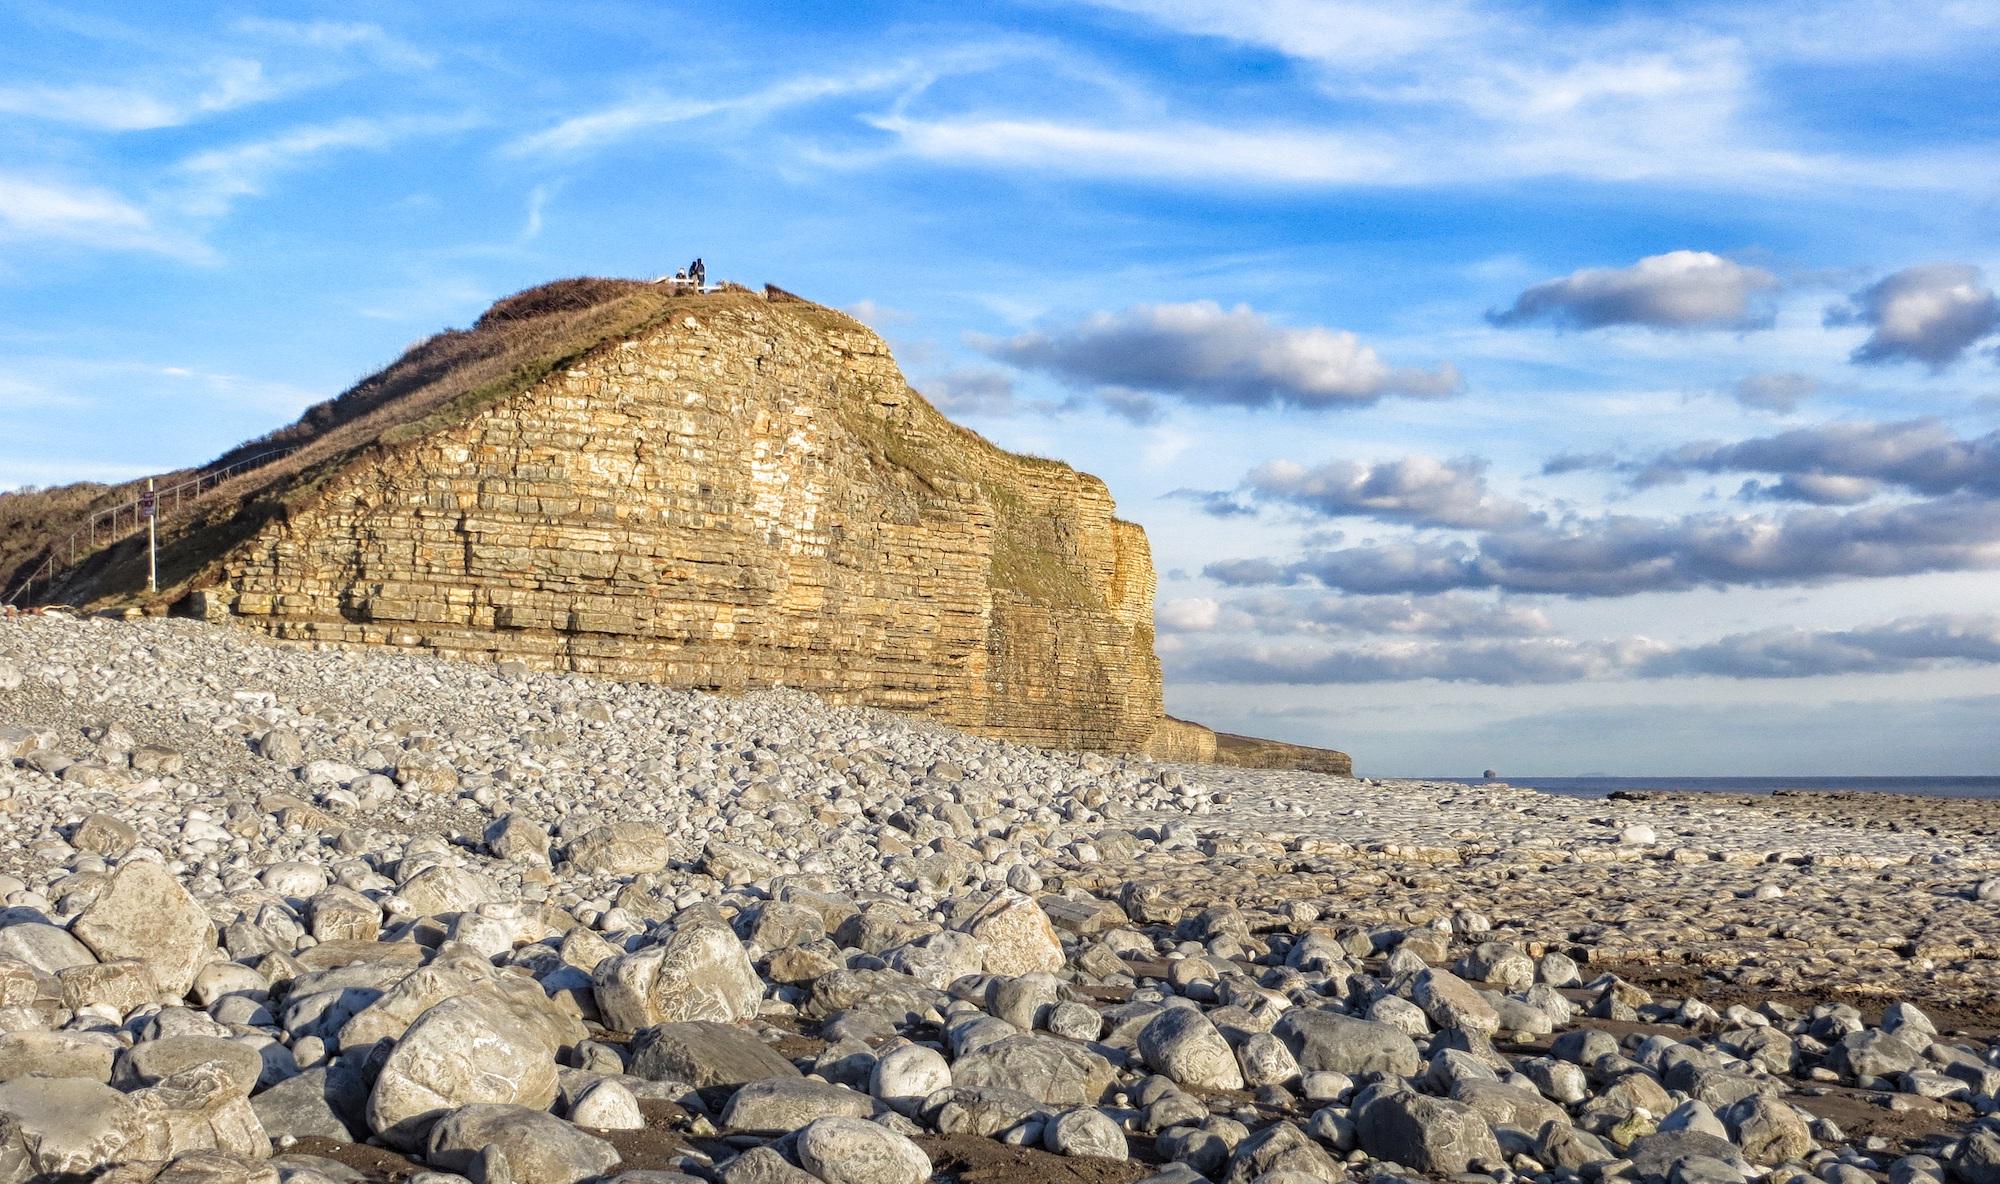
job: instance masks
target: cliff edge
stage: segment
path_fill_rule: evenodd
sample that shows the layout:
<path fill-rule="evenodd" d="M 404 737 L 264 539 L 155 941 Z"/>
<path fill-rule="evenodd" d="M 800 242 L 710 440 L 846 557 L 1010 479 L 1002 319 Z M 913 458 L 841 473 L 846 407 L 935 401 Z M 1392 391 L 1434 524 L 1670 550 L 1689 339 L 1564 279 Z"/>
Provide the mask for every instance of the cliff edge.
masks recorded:
<path fill-rule="evenodd" d="M 212 507 L 166 530 L 161 543 L 162 596 L 202 616 L 227 617 L 283 638 L 348 645 L 388 645 L 721 692 L 784 684 L 835 700 L 921 713 L 974 733 L 1046 746 L 1133 751 L 1186 743 L 1185 728 L 1165 725 L 1153 638 L 1154 571 L 1143 530 L 1118 518 L 1104 483 L 1061 463 L 1008 453 L 949 421 L 909 387 L 879 336 L 847 315 L 773 289 L 682 296 L 638 281 L 575 280 L 533 289 L 496 304 L 474 328 L 425 341 L 383 372 L 233 456 L 283 446 L 287 455 L 238 479 Z M 145 586 L 130 545 L 120 545 L 68 576 L 62 599 L 108 604 Z"/>

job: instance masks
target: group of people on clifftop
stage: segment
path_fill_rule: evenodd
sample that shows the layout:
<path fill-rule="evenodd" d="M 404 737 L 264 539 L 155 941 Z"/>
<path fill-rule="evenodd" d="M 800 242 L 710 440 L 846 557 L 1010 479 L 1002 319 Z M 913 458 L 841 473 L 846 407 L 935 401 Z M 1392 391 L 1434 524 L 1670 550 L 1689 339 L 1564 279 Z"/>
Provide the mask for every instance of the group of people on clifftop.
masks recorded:
<path fill-rule="evenodd" d="M 705 263 L 698 256 L 691 264 L 676 271 L 670 281 L 677 289 L 691 289 L 698 292 L 704 290 L 706 283 Z"/>

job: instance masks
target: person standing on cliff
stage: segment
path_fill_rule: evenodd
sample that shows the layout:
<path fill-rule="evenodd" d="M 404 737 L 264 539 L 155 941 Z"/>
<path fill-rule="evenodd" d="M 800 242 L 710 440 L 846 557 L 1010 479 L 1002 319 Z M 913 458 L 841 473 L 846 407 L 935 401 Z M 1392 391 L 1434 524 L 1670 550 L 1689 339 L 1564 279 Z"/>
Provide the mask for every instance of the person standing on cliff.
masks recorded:
<path fill-rule="evenodd" d="M 699 293 L 705 286 L 705 266 L 701 258 L 697 257 L 689 267 L 689 273 L 695 290 Z"/>

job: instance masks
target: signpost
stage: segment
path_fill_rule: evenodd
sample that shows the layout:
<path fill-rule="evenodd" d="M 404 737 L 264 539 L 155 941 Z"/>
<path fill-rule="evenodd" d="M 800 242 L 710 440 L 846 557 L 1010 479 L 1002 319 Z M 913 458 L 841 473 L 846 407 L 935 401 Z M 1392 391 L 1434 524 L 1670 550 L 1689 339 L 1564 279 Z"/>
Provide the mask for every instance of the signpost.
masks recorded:
<path fill-rule="evenodd" d="M 148 477 L 146 490 L 139 500 L 139 511 L 147 519 L 148 543 L 148 593 L 157 593 L 157 552 L 156 519 L 157 502 L 155 490 L 155 480 Z"/>

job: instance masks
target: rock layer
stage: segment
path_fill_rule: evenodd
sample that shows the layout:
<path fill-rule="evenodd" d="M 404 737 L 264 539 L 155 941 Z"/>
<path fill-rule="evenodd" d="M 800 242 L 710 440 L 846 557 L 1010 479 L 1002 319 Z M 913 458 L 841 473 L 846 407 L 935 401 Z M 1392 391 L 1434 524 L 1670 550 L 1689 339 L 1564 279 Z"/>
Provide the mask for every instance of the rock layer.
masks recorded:
<path fill-rule="evenodd" d="M 686 300 L 647 327 L 599 344 L 520 391 L 430 420 L 407 440 L 354 453 L 209 568 L 190 603 L 294 640 L 423 647 L 439 653 L 727 692 L 777 684 L 814 691 L 834 701 L 915 711 L 981 734 L 1037 744 L 1126 751 L 1144 749 L 1162 725 L 1160 670 L 1153 648 L 1154 572 L 1143 530 L 1118 518 L 1103 482 L 1058 463 L 1006 453 L 947 420 L 908 386 L 881 339 L 848 316 L 772 291 L 768 299 L 742 290 Z"/>

